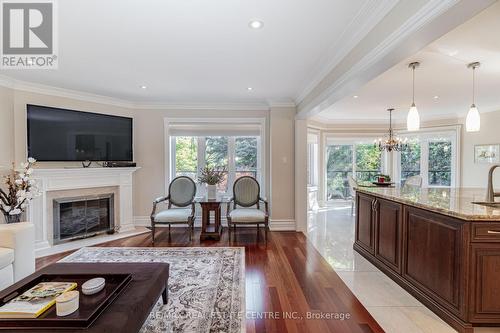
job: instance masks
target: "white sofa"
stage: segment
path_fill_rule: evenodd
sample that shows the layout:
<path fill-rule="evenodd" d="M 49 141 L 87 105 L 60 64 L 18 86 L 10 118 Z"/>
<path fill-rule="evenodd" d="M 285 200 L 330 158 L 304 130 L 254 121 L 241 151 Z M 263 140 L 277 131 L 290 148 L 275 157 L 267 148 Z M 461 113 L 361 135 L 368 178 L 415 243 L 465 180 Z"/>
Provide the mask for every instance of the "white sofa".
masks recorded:
<path fill-rule="evenodd" d="M 30 274 L 32 274 L 35 270 L 34 237 L 34 227 L 32 223 L 22 222 L 24 223 L 0 224 L 0 291 Z"/>

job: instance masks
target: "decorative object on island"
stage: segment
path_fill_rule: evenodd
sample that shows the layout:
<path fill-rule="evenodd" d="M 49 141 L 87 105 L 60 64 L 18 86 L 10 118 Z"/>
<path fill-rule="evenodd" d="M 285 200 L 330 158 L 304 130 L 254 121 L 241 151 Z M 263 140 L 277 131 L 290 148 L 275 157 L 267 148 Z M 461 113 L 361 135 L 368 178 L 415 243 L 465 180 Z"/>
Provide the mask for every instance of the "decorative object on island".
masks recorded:
<path fill-rule="evenodd" d="M 0 188 L 0 210 L 4 215 L 6 222 L 9 223 L 20 222 L 21 215 L 25 210 L 32 199 L 39 194 L 36 186 L 36 182 L 30 177 L 33 171 L 33 166 L 36 162 L 36 159 L 30 157 L 26 163 L 21 163 L 21 170 L 16 170 L 13 162 L 11 173 L 3 179 L 7 187 L 6 191 Z"/>
<path fill-rule="evenodd" d="M 69 315 L 75 312 L 79 307 L 79 291 L 74 290 L 63 293 L 55 299 L 56 305 L 56 315 L 61 317 Z"/>
<path fill-rule="evenodd" d="M 387 152 L 396 151 L 402 151 L 407 144 L 407 137 L 403 140 L 396 136 L 393 131 L 392 126 L 392 112 L 394 111 L 393 107 L 386 110 L 389 111 L 390 119 L 388 136 L 384 139 L 380 138 L 374 141 L 374 146 L 379 148 L 380 152 L 386 150 Z"/>
<path fill-rule="evenodd" d="M 186 176 L 178 176 L 172 180 L 169 186 L 169 196 L 157 198 L 153 203 L 153 209 L 150 217 L 151 219 L 152 242 L 154 243 L 155 239 L 155 228 L 156 224 L 168 224 L 169 228 L 169 237 L 170 235 L 171 224 L 187 224 L 190 231 L 190 241 L 194 230 L 195 208 L 194 198 L 196 194 L 196 184 L 192 179 Z M 157 212 L 157 205 L 164 201 L 168 202 L 167 209 Z"/>
<path fill-rule="evenodd" d="M 387 183 L 391 182 L 391 178 L 390 175 L 381 174 L 377 174 L 379 175 L 376 175 L 376 181 L 379 183 Z"/>
<path fill-rule="evenodd" d="M 92 295 L 97 293 L 103 290 L 105 286 L 105 279 L 101 277 L 97 277 L 89 280 L 82 284 L 82 293 L 85 295 Z"/>
<path fill-rule="evenodd" d="M 468 112 L 466 119 L 466 132 L 476 132 L 480 130 L 480 115 L 478 109 L 475 104 L 475 69 L 481 66 L 479 62 L 474 62 L 467 65 L 467 67 L 472 69 L 472 103 Z"/>
<path fill-rule="evenodd" d="M 217 189 L 217 185 L 224 181 L 224 177 L 227 171 L 226 167 L 219 167 L 206 165 L 205 167 L 200 170 L 200 175 L 197 181 L 201 184 L 206 184 L 207 199 L 216 199 Z"/>
<path fill-rule="evenodd" d="M 408 67 L 412 69 L 412 102 L 407 118 L 407 130 L 410 131 L 418 131 L 420 128 L 420 119 L 418 111 L 415 102 L 415 69 L 419 67 L 420 63 L 418 62 L 413 62 L 408 65 Z"/>
<path fill-rule="evenodd" d="M 474 157 L 475 163 L 500 163 L 500 144 L 488 144 L 486 145 L 475 145 L 474 150 Z"/>

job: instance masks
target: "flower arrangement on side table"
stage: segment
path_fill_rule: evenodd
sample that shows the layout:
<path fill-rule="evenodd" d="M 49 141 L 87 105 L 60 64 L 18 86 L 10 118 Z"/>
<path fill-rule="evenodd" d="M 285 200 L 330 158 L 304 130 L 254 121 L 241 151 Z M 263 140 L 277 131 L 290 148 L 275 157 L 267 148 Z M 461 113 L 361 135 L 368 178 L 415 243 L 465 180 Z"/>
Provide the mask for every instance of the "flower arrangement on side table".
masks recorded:
<path fill-rule="evenodd" d="M 27 163 L 21 163 L 21 170 L 16 170 L 13 163 L 13 166 L 10 174 L 4 177 L 4 183 L 6 186 L 6 190 L 0 188 L 0 210 L 4 215 L 6 222 L 9 223 L 20 222 L 22 212 L 23 213 L 32 199 L 38 195 L 38 190 L 35 181 L 31 179 L 31 175 L 33 172 L 33 166 L 37 161 L 33 158 L 28 158 Z"/>
<path fill-rule="evenodd" d="M 206 191 L 208 199 L 216 199 L 217 185 L 223 182 L 225 178 L 224 177 L 227 171 L 225 167 L 212 167 L 207 165 L 200 170 L 200 175 L 197 181 L 201 184 L 206 184 Z"/>

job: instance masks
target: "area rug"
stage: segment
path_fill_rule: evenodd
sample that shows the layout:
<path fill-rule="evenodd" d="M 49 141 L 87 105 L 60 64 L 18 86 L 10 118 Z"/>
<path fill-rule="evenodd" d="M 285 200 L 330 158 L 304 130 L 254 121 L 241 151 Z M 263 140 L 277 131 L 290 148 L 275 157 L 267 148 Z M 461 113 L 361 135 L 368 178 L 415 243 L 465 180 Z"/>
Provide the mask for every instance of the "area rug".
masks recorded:
<path fill-rule="evenodd" d="M 244 248 L 232 247 L 208 248 L 198 247 L 176 248 L 140 248 L 122 247 L 118 248 L 110 247 L 87 247 L 80 250 L 64 258 L 59 262 L 164 262 L 170 264 L 170 275 L 168 284 L 169 294 L 169 300 L 167 305 L 163 305 L 160 298 L 142 328 L 142 333 L 159 332 L 177 333 L 184 332 L 194 333 L 201 332 L 214 332 L 239 333 L 245 331 L 245 282 L 244 278 L 245 260 Z"/>

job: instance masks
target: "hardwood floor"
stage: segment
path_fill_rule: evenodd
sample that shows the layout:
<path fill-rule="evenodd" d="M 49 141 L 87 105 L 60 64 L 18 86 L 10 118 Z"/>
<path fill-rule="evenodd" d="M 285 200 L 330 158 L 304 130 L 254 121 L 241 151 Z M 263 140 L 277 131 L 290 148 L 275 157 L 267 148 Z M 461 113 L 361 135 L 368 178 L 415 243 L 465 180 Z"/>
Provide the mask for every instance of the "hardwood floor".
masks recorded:
<path fill-rule="evenodd" d="M 157 228 L 155 247 L 190 246 L 244 246 L 246 253 L 246 288 L 247 332 L 294 332 L 298 333 L 311 332 L 317 333 L 322 332 L 340 333 L 345 332 L 361 333 L 372 332 L 384 332 L 381 328 L 334 271 L 302 233 L 288 232 L 269 232 L 267 245 L 264 241 L 263 229 L 258 239 L 254 228 L 240 228 L 230 241 L 226 228 L 220 241 L 199 241 L 199 230 L 196 230 L 192 242 L 184 228 L 173 228 L 169 238 L 167 228 Z M 152 247 L 150 233 L 99 244 L 98 246 L 114 247 Z M 53 263 L 72 252 L 64 253 L 37 259 L 37 269 Z M 319 318 L 320 314 L 331 316 L 336 313 L 344 315 L 345 320 Z M 306 318 L 308 313 L 314 313 L 318 318 Z"/>

